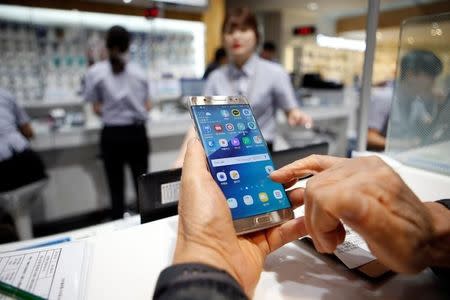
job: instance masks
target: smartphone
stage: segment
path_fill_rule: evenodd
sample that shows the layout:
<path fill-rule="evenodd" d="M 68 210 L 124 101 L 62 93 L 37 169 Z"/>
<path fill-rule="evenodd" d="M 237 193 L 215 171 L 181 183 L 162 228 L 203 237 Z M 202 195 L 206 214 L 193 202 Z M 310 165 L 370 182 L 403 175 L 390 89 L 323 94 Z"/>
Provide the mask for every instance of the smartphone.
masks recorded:
<path fill-rule="evenodd" d="M 210 171 L 214 179 L 224 194 L 232 215 L 233 221 L 237 234 L 243 234 L 268 228 L 282 223 L 293 218 L 293 213 L 291 204 L 282 185 L 271 180 L 269 174 L 275 169 L 266 143 L 263 137 L 246 98 L 242 96 L 192 96 L 187 98 L 190 108 L 191 116 L 195 124 L 196 129 L 205 150 Z"/>

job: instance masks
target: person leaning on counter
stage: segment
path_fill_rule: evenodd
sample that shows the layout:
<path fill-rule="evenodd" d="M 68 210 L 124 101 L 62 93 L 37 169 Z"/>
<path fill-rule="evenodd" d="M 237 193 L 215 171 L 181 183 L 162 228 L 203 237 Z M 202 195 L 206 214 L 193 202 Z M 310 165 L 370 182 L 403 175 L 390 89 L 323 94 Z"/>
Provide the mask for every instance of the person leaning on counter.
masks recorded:
<path fill-rule="evenodd" d="M 372 252 L 382 263 L 396 272 L 415 273 L 427 267 L 444 267 L 441 271 L 448 276 L 450 265 L 450 202 L 446 201 L 422 203 L 403 181 L 400 176 L 379 158 L 375 156 L 351 159 L 314 155 L 294 162 L 272 173 L 270 178 L 287 186 L 306 174 L 316 174 L 308 181 L 305 189 L 299 188 L 289 192 L 289 197 L 294 208 L 305 204 L 305 217 L 296 218 L 273 228 L 241 236 L 236 235 L 231 216 L 225 197 L 207 169 L 207 162 L 201 143 L 193 138 L 188 144 L 183 167 L 180 192 L 178 234 L 172 265 L 161 272 L 153 295 L 154 299 L 244 299 L 252 297 L 262 271 L 265 259 L 268 254 L 285 244 L 306 235 L 310 235 L 317 250 L 323 253 L 332 253 L 345 237 L 343 222 L 351 227 L 365 239 Z M 445 281 L 445 274 L 434 271 Z"/>
<path fill-rule="evenodd" d="M 34 135 L 30 122 L 30 118 L 23 108 L 18 104 L 14 96 L 6 90 L 0 88 L 0 192 L 10 191 L 24 186 L 31 183 L 47 178 L 44 164 L 38 154 L 32 150 L 29 141 Z"/>
<path fill-rule="evenodd" d="M 138 176 L 147 172 L 148 164 L 149 144 L 146 129 L 146 123 L 151 105 L 149 98 L 149 89 L 146 74 L 136 65 L 127 61 L 127 53 L 130 43 L 130 34 L 124 27 L 114 26 L 107 31 L 106 46 L 108 51 L 109 61 L 102 61 L 95 64 L 88 70 L 85 79 L 85 100 L 91 102 L 95 113 L 101 117 L 103 124 L 100 146 L 105 169 L 108 181 L 110 194 L 112 202 L 112 219 L 122 218 L 125 209 L 124 190 L 124 168 L 127 163 L 131 167 L 135 188 L 137 195 L 137 180 Z"/>
<path fill-rule="evenodd" d="M 238 8 L 227 12 L 222 29 L 223 44 L 228 55 L 229 63 L 217 69 L 209 75 L 205 86 L 204 95 L 208 96 L 221 95 L 243 95 L 247 97 L 260 128 L 270 150 L 272 150 L 272 144 L 276 136 L 276 110 L 280 109 L 284 110 L 290 126 L 303 125 L 310 127 L 312 123 L 311 117 L 300 110 L 295 95 L 289 76 L 279 64 L 268 61 L 259 57 L 256 51 L 260 38 L 256 16 L 248 8 Z M 175 165 L 181 167 L 184 156 L 187 141 L 196 135 L 192 126 L 188 131 Z"/>
<path fill-rule="evenodd" d="M 29 117 L 25 111 L 17 102 L 14 96 L 6 90 L 0 88 L 0 193 L 9 192 L 39 181 L 48 178 L 43 162 L 37 153 L 32 150 L 28 140 L 33 138 L 34 134 Z M 0 203 L 0 240 L 0 244 L 19 240 L 12 216 L 3 208 L 4 203 Z"/>

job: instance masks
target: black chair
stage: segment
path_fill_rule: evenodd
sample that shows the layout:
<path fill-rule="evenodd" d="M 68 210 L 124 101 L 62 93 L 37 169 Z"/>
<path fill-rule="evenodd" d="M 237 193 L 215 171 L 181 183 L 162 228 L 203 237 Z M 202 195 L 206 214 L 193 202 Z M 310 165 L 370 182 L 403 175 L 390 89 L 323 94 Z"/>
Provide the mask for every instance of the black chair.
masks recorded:
<path fill-rule="evenodd" d="M 138 208 L 141 218 L 141 223 L 144 223 L 164 218 L 175 215 L 179 212 L 177 211 L 179 191 L 179 185 L 181 177 L 181 168 L 175 169 L 149 173 L 141 176 L 138 182 Z"/>

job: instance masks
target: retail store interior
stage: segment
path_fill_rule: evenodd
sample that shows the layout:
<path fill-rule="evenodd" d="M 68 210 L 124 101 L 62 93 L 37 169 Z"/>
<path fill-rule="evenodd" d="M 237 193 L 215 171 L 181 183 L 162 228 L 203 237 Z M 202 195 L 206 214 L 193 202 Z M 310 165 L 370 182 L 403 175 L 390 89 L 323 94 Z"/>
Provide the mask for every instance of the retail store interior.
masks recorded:
<path fill-rule="evenodd" d="M 166 175 L 176 169 L 185 136 L 192 123 L 186 96 L 202 96 L 208 80 L 204 76 L 205 70 L 214 60 L 217 49 L 224 46 L 222 25 L 227 11 L 244 6 L 254 13 L 258 22 L 259 39 L 255 54 L 263 53 L 263 44 L 272 44 L 270 60 L 288 74 L 299 109 L 312 118 L 313 125 L 289 126 L 288 114 L 279 109 L 275 114 L 276 134 L 271 142 L 275 153 L 299 148 L 299 155 L 314 154 L 314 147 L 324 145 L 317 153 L 350 158 L 353 151 L 373 150 L 383 153 L 385 145 L 372 148 L 367 142 L 370 137 L 370 113 L 376 108 L 364 102 L 364 80 L 369 78 L 370 91 L 390 91 L 392 97 L 393 84 L 399 76 L 399 56 L 417 49 L 431 49 L 443 64 L 432 89 L 448 102 L 450 87 L 450 17 L 450 2 L 445 0 L 380 0 L 376 32 L 369 32 L 368 22 L 369 0 L 277 0 L 104 0 L 60 1 L 7 0 L 0 3 L 0 98 L 6 92 L 26 114 L 33 134 L 27 140 L 30 149 L 42 160 L 45 177 L 11 190 L 0 191 L 1 221 L 12 225 L 12 237 L 7 235 L 5 242 L 38 238 L 109 223 L 117 218 L 112 215 L 111 192 L 104 164 L 105 154 L 100 151 L 104 121 L 95 111 L 87 95 L 90 88 L 88 70 L 108 59 L 107 36 L 111 27 L 119 25 L 130 33 L 130 41 L 125 60 L 140 67 L 148 84 L 148 91 L 151 107 L 144 122 L 149 146 L 147 173 Z M 137 191 L 131 170 L 126 166 L 124 183 L 125 205 L 120 223 L 94 232 L 119 230 L 138 225 L 143 219 L 139 197 L 145 197 L 145 192 Z M 429 154 L 437 161 L 429 168 L 422 160 L 419 166 L 450 178 L 449 158 L 442 159 L 442 153 L 448 153 L 448 141 L 445 152 Z M 370 35 L 375 35 L 374 57 L 370 68 L 365 67 Z M 442 15 L 442 19 L 427 25 L 413 20 Z M 385 149 L 396 154 L 395 140 Z M 442 122 L 450 126 L 447 104 L 447 116 Z M 9 174 L 0 174 L 3 181 L 8 181 Z M 449 139 L 449 127 L 443 127 Z M 26 164 L 20 172 L 28 172 Z M 409 155 L 403 162 L 411 160 Z"/>

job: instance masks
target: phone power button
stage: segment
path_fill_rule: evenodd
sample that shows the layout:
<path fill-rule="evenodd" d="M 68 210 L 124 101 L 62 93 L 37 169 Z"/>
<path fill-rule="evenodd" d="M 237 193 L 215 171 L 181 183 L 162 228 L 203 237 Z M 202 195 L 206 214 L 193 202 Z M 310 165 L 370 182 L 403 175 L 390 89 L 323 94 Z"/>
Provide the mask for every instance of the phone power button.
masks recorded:
<path fill-rule="evenodd" d="M 255 223 L 258 224 L 265 224 L 271 222 L 271 220 L 272 220 L 270 215 L 266 215 L 264 216 L 258 217 L 255 219 Z"/>

